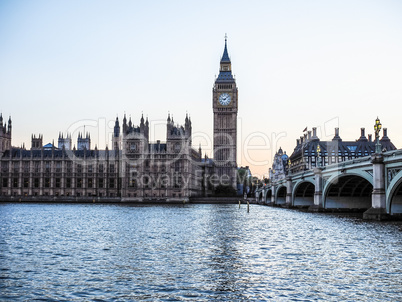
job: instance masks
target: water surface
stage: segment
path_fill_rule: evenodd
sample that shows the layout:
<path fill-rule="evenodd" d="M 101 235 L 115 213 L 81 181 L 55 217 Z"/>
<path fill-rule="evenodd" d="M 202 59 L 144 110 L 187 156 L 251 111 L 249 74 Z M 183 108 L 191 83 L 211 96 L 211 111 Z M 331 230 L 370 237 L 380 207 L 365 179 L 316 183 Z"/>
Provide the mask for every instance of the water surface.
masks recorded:
<path fill-rule="evenodd" d="M 402 225 L 395 223 L 366 222 L 356 218 L 304 212 L 253 205 L 248 214 L 245 206 L 231 205 L 139 206 L 83 204 L 0 204 L 0 301 L 131 301 L 212 301 L 266 300 L 283 301 L 374 301 L 402 301 Z"/>

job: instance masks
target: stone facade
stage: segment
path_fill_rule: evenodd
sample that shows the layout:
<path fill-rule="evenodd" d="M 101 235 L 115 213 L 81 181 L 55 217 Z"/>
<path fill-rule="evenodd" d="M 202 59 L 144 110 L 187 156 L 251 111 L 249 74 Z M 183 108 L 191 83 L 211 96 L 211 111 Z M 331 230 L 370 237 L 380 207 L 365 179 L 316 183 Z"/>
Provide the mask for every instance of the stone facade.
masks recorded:
<path fill-rule="evenodd" d="M 98 150 L 90 148 L 90 137 L 79 134 L 77 144 L 81 148 L 69 150 L 67 146 L 71 145 L 71 136 L 67 135 L 67 143 L 65 138 L 58 141 L 62 148 L 57 148 L 53 145 L 49 148 L 44 148 L 41 135 L 32 137 L 32 145 L 31 149 L 11 147 L 11 118 L 9 124 L 9 131 L 4 132 L 0 139 L 0 145 L 5 146 L 5 150 L 0 153 L 0 198 L 4 199 L 16 197 L 20 199 L 45 196 L 51 197 L 55 200 L 99 200 L 110 198 L 125 201 L 180 201 L 187 200 L 191 197 L 203 195 L 204 185 L 203 173 L 204 169 L 201 160 L 201 150 L 194 150 L 191 145 L 191 120 L 186 116 L 184 126 L 175 125 L 169 115 L 167 122 L 167 135 L 165 144 L 158 141 L 154 143 L 149 143 L 149 123 L 142 116 L 139 127 L 134 126 L 124 118 L 121 132 L 118 119 L 116 119 L 113 138 L 113 149 Z"/>

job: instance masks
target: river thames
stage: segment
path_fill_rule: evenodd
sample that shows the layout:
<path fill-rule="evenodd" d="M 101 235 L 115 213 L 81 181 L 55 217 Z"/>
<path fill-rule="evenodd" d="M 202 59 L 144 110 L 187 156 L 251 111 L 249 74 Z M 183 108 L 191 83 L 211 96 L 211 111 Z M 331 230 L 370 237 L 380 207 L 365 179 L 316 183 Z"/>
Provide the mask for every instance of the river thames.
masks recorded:
<path fill-rule="evenodd" d="M 239 301 L 244 300 L 267 301 L 402 301 L 402 223 L 367 222 L 358 218 L 315 213 L 252 205 L 248 214 L 245 205 L 208 205 L 194 204 L 161 206 L 157 205 L 142 206 L 87 204 L 0 204 L 0 301 L 211 301 Z"/>

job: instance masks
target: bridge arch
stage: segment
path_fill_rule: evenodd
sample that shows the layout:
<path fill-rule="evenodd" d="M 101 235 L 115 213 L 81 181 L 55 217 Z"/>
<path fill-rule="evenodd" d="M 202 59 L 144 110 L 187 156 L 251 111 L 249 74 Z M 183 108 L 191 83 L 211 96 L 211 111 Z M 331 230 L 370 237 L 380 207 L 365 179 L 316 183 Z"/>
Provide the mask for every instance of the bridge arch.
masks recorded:
<path fill-rule="evenodd" d="M 371 207 L 372 203 L 371 195 L 373 190 L 372 177 L 370 180 L 369 174 L 366 175 L 361 173 L 348 173 L 342 174 L 330 178 L 323 191 L 323 207 L 327 209 L 333 208 L 336 209 L 368 209 Z"/>
<path fill-rule="evenodd" d="M 402 212 L 402 171 L 399 171 L 399 172 L 393 179 L 389 184 L 386 196 L 387 196 L 386 205 L 387 209 L 387 213 L 392 214 L 401 214 Z"/>
<path fill-rule="evenodd" d="M 272 188 L 270 188 L 266 190 L 264 203 L 267 204 L 271 202 L 272 192 Z"/>
<path fill-rule="evenodd" d="M 305 180 L 299 182 L 294 186 L 292 198 L 293 202 L 293 206 L 299 207 L 303 207 L 310 206 L 314 205 L 314 201 L 315 185 L 312 181 Z"/>
<path fill-rule="evenodd" d="M 282 185 L 281 186 L 280 185 L 276 191 L 276 194 L 275 203 L 279 205 L 284 204 L 286 204 L 286 198 L 287 190 L 286 186 Z"/>

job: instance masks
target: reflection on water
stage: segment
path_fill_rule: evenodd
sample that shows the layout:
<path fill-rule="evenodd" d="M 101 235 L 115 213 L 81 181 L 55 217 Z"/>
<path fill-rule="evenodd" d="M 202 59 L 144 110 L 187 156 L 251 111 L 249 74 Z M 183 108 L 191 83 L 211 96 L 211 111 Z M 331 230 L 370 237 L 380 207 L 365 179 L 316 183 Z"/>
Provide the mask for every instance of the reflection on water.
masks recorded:
<path fill-rule="evenodd" d="M 31 204 L 0 204 L 0 301 L 65 300 L 73 301 L 180 300 L 242 300 L 309 301 L 313 300 L 392 301 L 401 300 L 402 266 L 402 228 L 400 224 L 366 222 L 356 218 L 307 213 L 252 205 L 250 213 L 236 205 L 135 206 L 113 205 Z"/>

